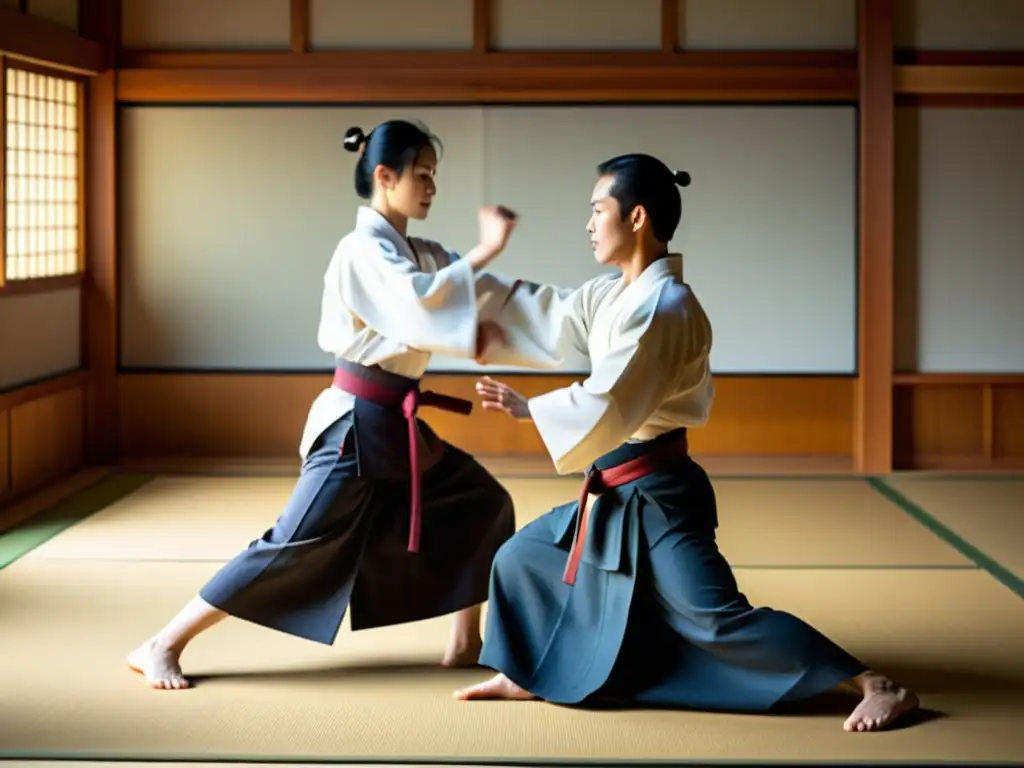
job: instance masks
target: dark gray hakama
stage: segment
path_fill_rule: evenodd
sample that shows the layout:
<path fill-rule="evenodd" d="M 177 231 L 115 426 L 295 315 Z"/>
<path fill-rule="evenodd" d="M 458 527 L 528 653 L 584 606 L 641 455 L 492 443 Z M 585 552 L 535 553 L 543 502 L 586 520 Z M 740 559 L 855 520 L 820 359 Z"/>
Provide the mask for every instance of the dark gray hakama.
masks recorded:
<path fill-rule="evenodd" d="M 410 553 L 410 466 L 407 423 L 400 410 L 359 399 L 355 409 L 334 423 L 317 439 L 304 463 L 291 498 L 276 523 L 218 572 L 199 593 L 207 603 L 235 617 L 320 643 L 332 644 L 349 607 L 353 631 L 421 620 L 448 614 L 486 601 L 490 567 L 497 550 L 514 532 L 514 512 L 510 494 L 471 456 L 439 438 L 424 421 L 416 419 L 421 457 L 422 524 L 419 551 Z M 416 383 L 376 369 L 362 369 L 362 374 L 389 386 L 407 387 Z"/>
<path fill-rule="evenodd" d="M 480 664 L 505 674 L 513 682 L 542 699 L 558 704 L 613 704 L 712 710 L 759 712 L 785 701 L 807 698 L 826 691 L 866 670 L 866 666 L 806 623 L 786 612 L 753 607 L 739 590 L 733 572 L 716 545 L 717 512 L 713 488 L 704 470 L 686 456 L 668 471 L 659 471 L 602 493 L 593 506 L 575 585 L 562 581 L 579 507 L 577 501 L 560 506 L 522 528 L 499 550 L 492 569 L 490 599 Z M 644 454 L 672 433 L 647 444 L 625 444 L 594 463 L 603 470 Z"/>

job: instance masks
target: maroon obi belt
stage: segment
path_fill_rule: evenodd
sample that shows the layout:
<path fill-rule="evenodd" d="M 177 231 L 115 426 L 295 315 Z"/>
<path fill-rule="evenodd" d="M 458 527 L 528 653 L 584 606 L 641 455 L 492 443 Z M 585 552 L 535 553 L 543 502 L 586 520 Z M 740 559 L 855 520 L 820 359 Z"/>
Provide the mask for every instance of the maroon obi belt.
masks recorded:
<path fill-rule="evenodd" d="M 473 405 L 470 401 L 419 389 L 419 381 L 390 373 L 376 367 L 367 367 L 339 359 L 336 366 L 332 386 L 383 408 L 400 411 L 407 425 L 409 466 L 409 476 L 411 487 L 410 525 L 408 551 L 419 552 L 422 510 L 417 412 L 420 407 L 433 407 L 448 411 L 467 415 L 471 413 Z M 377 438 L 387 440 L 387 434 Z"/>
<path fill-rule="evenodd" d="M 687 430 L 683 428 L 667 434 L 665 440 L 656 438 L 649 450 L 633 458 L 600 469 L 595 465 L 588 471 L 579 495 L 579 504 L 573 540 L 569 558 L 563 576 L 563 582 L 574 585 L 582 556 L 591 512 L 587 507 L 587 498 L 590 493 L 598 494 L 613 488 L 624 485 L 651 474 L 672 469 L 678 465 L 679 460 L 688 457 L 688 443 Z M 634 446 L 627 444 L 606 455 L 605 460 L 613 460 L 620 451 L 624 453 Z M 638 449 L 643 451 L 645 446 L 639 445 Z"/>

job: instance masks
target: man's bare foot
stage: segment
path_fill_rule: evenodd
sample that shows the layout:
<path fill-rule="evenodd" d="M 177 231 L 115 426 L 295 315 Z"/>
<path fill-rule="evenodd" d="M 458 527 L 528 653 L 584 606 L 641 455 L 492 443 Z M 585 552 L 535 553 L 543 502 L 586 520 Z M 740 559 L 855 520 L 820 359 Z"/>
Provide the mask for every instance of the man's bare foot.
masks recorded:
<path fill-rule="evenodd" d="M 499 674 L 487 681 L 461 690 L 455 691 L 453 695 L 457 699 L 466 701 L 480 699 L 531 700 L 537 698 L 514 683 L 503 674 Z"/>
<path fill-rule="evenodd" d="M 478 635 L 468 640 L 452 638 L 441 663 L 443 667 L 452 668 L 476 666 L 482 646 L 482 640 Z"/>
<path fill-rule="evenodd" d="M 844 729 L 848 732 L 866 732 L 884 729 L 900 718 L 918 708 L 919 704 L 918 697 L 912 692 L 883 676 L 868 672 L 857 682 L 865 696 L 844 724 Z"/>
<path fill-rule="evenodd" d="M 155 640 L 151 639 L 132 652 L 127 658 L 129 668 L 142 675 L 153 688 L 160 689 L 174 690 L 188 688 L 190 684 L 183 674 L 179 661 L 179 652 L 171 650 L 158 644 Z"/>

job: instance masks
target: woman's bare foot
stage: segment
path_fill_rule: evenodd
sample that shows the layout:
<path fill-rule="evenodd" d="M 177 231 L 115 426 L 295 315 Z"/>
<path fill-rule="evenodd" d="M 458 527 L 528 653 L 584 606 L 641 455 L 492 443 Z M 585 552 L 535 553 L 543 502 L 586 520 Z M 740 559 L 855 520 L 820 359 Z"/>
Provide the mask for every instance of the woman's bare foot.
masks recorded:
<path fill-rule="evenodd" d="M 131 653 L 127 658 L 129 668 L 142 675 L 151 686 L 156 689 L 175 690 L 188 688 L 190 684 L 184 675 L 179 662 L 180 653 L 160 644 L 155 638 L 149 640 Z"/>
<path fill-rule="evenodd" d="M 199 634 L 223 620 L 228 614 L 211 606 L 197 595 L 181 610 L 163 630 L 129 654 L 127 661 L 129 668 L 141 674 L 153 688 L 172 690 L 188 688 L 190 684 L 183 674 L 179 663 L 180 655 L 188 643 Z"/>
<path fill-rule="evenodd" d="M 536 697 L 514 683 L 503 674 L 499 674 L 487 681 L 461 690 L 455 691 L 453 695 L 457 699 L 466 701 L 480 699 L 532 700 Z"/>
<path fill-rule="evenodd" d="M 881 675 L 867 672 L 852 681 L 861 691 L 864 697 L 844 724 L 844 729 L 848 732 L 865 732 L 885 729 L 900 718 L 918 708 L 919 704 L 918 697 L 912 692 Z"/>

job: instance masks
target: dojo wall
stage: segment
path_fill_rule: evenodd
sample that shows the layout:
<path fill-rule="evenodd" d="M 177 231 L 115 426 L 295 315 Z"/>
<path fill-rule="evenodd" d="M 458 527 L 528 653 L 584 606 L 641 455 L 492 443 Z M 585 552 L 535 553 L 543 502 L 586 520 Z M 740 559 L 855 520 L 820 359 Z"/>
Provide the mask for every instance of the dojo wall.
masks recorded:
<path fill-rule="evenodd" d="M 424 229 L 466 250 L 473 238 L 472 208 L 495 195 L 524 210 L 524 226 L 495 269 L 560 282 L 581 282 L 595 272 L 583 229 L 595 162 L 632 146 L 630 135 L 694 174 L 694 187 L 684 191 L 685 223 L 677 245 L 687 254 L 686 270 L 717 318 L 719 381 L 714 426 L 695 436 L 696 450 L 716 454 L 849 456 L 856 352 L 856 115 L 853 107 L 833 106 L 538 107 L 467 107 L 420 110 L 446 142 L 441 203 Z M 338 147 L 343 127 L 418 110 L 370 108 L 331 108 L 127 106 L 120 111 L 121 437 L 127 455 L 292 456 L 308 403 L 324 383 L 325 357 L 314 347 L 319 283 L 331 247 L 352 220 L 351 161 Z M 680 3 L 680 44 L 692 48 L 853 49 L 856 44 L 854 0 L 776 3 L 771 7 L 717 0 Z M 642 0 L 623 15 L 619 2 L 493 2 L 492 46 L 499 50 L 657 50 L 661 43 L 660 0 Z M 311 51 L 390 48 L 467 50 L 473 42 L 472 0 L 447 0 L 434 4 L 312 0 L 309 21 Z M 135 0 L 124 8 L 122 44 L 135 50 L 272 51 L 289 47 L 287 1 L 247 0 L 245 18 L 230 1 L 210 10 L 188 2 L 173 14 L 164 0 Z M 425 413 L 444 433 L 468 449 L 483 452 L 537 452 L 543 449 L 533 430 L 482 412 L 470 420 Z M 445 359 L 434 365 L 433 385 L 472 397 L 473 365 Z M 571 361 L 564 375 L 517 375 L 517 385 L 532 394 L 563 385 L 582 368 Z M 250 234 L 231 232 L 248 201 L 260 220 Z M 245 259 L 252 271 L 229 279 L 227 265 Z M 297 242 L 291 253 L 278 246 L 284 232 Z M 255 289 L 275 291 L 246 306 Z M 815 24 L 805 21 L 812 6 L 820 16 Z M 795 25 L 782 17 L 787 11 L 804 20 Z M 213 167 L 200 187 L 195 173 Z M 229 203 L 213 195 L 237 190 Z M 772 302 L 766 285 L 783 295 Z"/>
<path fill-rule="evenodd" d="M 364 77 L 391 63 L 389 48 L 441 56 L 481 50 L 480 7 L 491 8 L 486 38 L 492 51 L 531 52 L 530 79 L 497 80 L 496 99 L 527 81 L 531 94 L 578 88 L 568 60 L 545 51 L 577 52 L 580 61 L 607 50 L 633 61 L 677 48 L 697 53 L 697 70 L 722 64 L 707 85 L 745 101 L 773 76 L 772 52 L 822 61 L 822 81 L 803 71 L 787 85 L 805 92 L 850 72 L 858 43 L 857 0 L 636 0 L 626 14 L 617 0 L 373 0 L 87 0 L 0 0 L 100 42 L 119 69 L 96 76 L 90 86 L 89 274 L 82 283 L 17 296 L 0 291 L 0 494 L 35 487 L 80 464 L 83 431 L 104 444 L 100 457 L 133 460 L 157 457 L 282 458 L 292 462 L 306 408 L 325 381 L 313 342 L 316 307 L 309 304 L 330 245 L 351 220 L 350 156 L 337 150 L 337 138 L 357 104 L 298 105 L 344 69 L 328 57 L 365 53 Z M 517 139 L 557 114 L 579 127 L 590 110 L 600 110 L 624 121 L 644 111 L 674 116 L 643 125 L 653 148 L 677 142 L 694 153 L 675 162 L 694 171 L 694 185 L 684 192 L 684 228 L 678 244 L 686 254 L 686 271 L 715 315 L 719 391 L 710 427 L 694 433 L 694 450 L 705 456 L 799 460 L 784 466 L 852 467 L 856 428 L 889 424 L 883 410 L 866 419 L 856 397 L 864 369 L 856 354 L 867 315 L 889 313 L 884 301 L 858 314 L 858 254 L 865 246 L 857 189 L 864 166 L 856 107 L 839 104 L 705 105 L 687 104 L 667 106 L 428 106 L 448 147 L 442 183 L 465 179 L 465 211 L 532 163 L 562 170 L 545 193 L 559 200 L 558 228 L 542 209 L 497 266 L 535 268 L 569 279 L 590 268 L 582 230 L 592 163 L 612 150 L 613 138 L 584 131 L 579 142 L 529 153 L 526 165 L 493 136 L 520 118 Z M 1021 466 L 1024 460 L 1024 390 L 1020 285 L 1021 100 L 970 98 L 982 77 L 996 93 L 994 66 L 974 72 L 921 68 L 896 72 L 897 88 L 918 96 L 899 99 L 895 122 L 895 334 L 892 423 L 897 467 Z M 952 63 L 1018 64 L 1024 47 L 1024 4 L 1015 0 L 895 0 L 894 59 L 920 63 L 935 53 Z M 489 413 L 466 419 L 426 413 L 445 436 L 476 452 L 536 453 L 542 449 L 533 429 Z M 449 224 L 436 214 L 426 229 L 463 248 L 472 231 L 451 188 L 444 189 Z M 235 221 L 259 210 L 248 285 L 223 278 L 241 254 Z M 260 141 L 260 115 L 299 123 L 254 160 L 239 157 Z M 430 385 L 470 397 L 474 374 L 441 360 Z M 515 375 L 513 383 L 529 395 L 565 384 L 579 374 Z M 570 249 L 577 233 L 583 247 L 564 260 L 532 261 L 529 237 Z M 301 117 L 338 114 L 318 146 L 318 128 Z M 275 300 L 242 304 L 244 289 L 274 290 Z M 420 108 L 358 105 L 368 113 L 413 114 Z M 762 284 L 783 292 L 778 311 L 767 311 Z M 11 344 L 9 328 L 30 329 L 32 344 Z M 623 93 L 622 71 L 608 75 L 607 92 Z M 795 137 L 818 162 L 792 157 Z M 398 67 L 413 77 L 410 53 L 399 53 Z M 754 308 L 766 319 L 752 326 L 741 311 Z M 309 249 L 297 268 L 296 255 L 276 242 Z M 229 201 L 210 197 L 216 188 L 236 192 Z M 578 220 L 568 210 L 581 183 Z M 444 126 L 460 113 L 473 116 L 465 125 Z M 329 58 L 302 64 L 303 51 Z M 176 119 L 186 133 L 167 136 Z M 600 93 L 600 74 L 585 89 Z"/>
<path fill-rule="evenodd" d="M 369 125 L 392 114 L 424 115 L 446 142 L 441 204 L 424 230 L 464 248 L 473 239 L 471 208 L 495 193 L 527 210 L 523 228 L 496 269 L 557 281 L 583 281 L 592 271 L 582 229 L 592 163 L 620 146 L 626 130 L 647 143 L 694 172 L 695 184 L 684 192 L 684 226 L 678 245 L 686 255 L 686 271 L 716 320 L 717 402 L 711 425 L 694 436 L 695 451 L 726 456 L 810 456 L 842 463 L 851 453 L 857 331 L 856 224 L 857 144 L 855 108 L 842 106 L 512 107 L 400 108 L 123 105 L 120 113 L 121 435 L 127 455 L 292 456 L 308 402 L 325 382 L 314 341 L 320 273 L 334 242 L 352 218 L 351 158 L 337 147 L 342 129 L 351 122 Z M 898 372 L 1017 373 L 1024 371 L 1020 334 L 1024 312 L 1009 287 L 1020 273 L 1018 218 L 1008 214 L 1022 199 L 1019 184 L 1018 111 L 906 107 L 899 112 L 897 139 Z M 694 50 L 849 50 L 857 47 L 854 0 L 681 0 L 678 17 L 679 46 Z M 137 0 L 124 6 L 123 44 L 132 49 L 238 52 L 288 50 L 288 2 L 277 0 L 220 4 L 217 11 L 188 2 L 171 13 L 168 0 Z M 619 3 L 494 2 L 492 44 L 498 50 L 658 49 L 660 2 L 641 0 L 624 16 Z M 394 0 L 367 5 L 341 0 L 312 0 L 309 21 L 311 51 L 392 48 L 463 50 L 472 47 L 472 1 L 450 0 L 431 6 Z M 985 428 L 985 384 L 900 388 L 903 461 L 947 461 L 984 453 L 985 432 L 1006 455 L 1024 455 L 1008 427 L 1022 400 L 1017 386 L 997 389 L 995 411 Z M 899 48 L 963 50 L 1023 47 L 1020 4 L 992 2 L 899 3 L 894 40 Z M 469 420 L 428 414 L 446 435 L 479 452 L 534 452 L 542 449 L 532 430 L 488 414 Z M 473 378 L 457 360 L 435 363 L 433 385 L 468 396 Z M 563 376 L 525 375 L 514 378 L 529 393 L 562 385 L 578 374 L 572 364 Z M 534 169 L 546 169 L 550 180 L 536 188 L 542 204 L 526 203 Z"/>
<path fill-rule="evenodd" d="M 86 377 L 83 370 L 80 278 L 51 278 L 41 286 L 0 286 L 0 502 L 29 493 L 80 468 L 84 462 L 83 448 Z M 78 31 L 78 6 L 76 0 L 28 0 L 26 10 L 32 17 L 56 23 L 66 30 Z M 0 0 L 0 8 L 16 9 L 18 0 Z"/>

